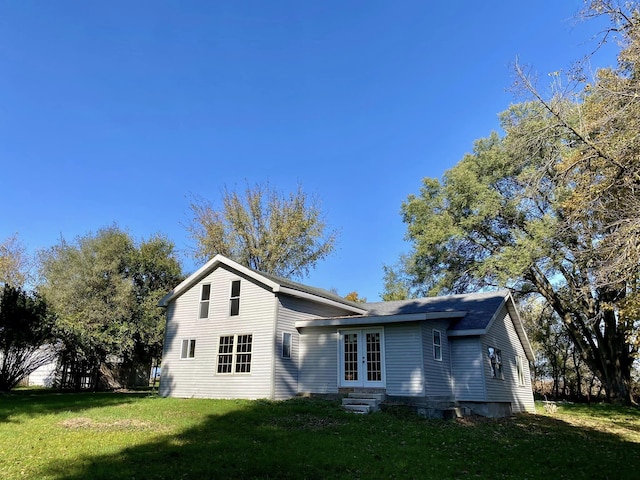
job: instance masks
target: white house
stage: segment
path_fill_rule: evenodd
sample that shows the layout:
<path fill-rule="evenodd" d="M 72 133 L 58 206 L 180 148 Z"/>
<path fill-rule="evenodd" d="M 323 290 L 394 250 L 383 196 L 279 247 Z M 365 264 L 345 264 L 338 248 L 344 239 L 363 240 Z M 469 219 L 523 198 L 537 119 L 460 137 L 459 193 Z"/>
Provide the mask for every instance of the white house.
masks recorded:
<path fill-rule="evenodd" d="M 167 320 L 160 386 L 160 395 L 180 397 L 284 399 L 303 394 L 340 394 L 357 391 L 384 393 L 386 398 L 420 405 L 432 399 L 450 399 L 474 412 L 491 416 L 534 410 L 529 365 L 534 356 L 511 295 L 506 291 L 373 303 L 353 303 L 329 292 L 254 271 L 218 255 L 163 297 L 158 305 L 166 308 Z"/>

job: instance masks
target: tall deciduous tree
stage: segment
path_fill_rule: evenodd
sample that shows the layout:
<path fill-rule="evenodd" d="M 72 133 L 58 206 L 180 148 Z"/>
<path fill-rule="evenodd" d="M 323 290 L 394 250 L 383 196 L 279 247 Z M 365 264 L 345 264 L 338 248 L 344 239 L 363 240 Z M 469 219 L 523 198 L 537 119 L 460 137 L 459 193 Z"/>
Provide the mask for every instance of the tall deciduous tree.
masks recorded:
<path fill-rule="evenodd" d="M 408 226 L 408 238 L 413 242 L 414 250 L 405 265 L 413 281 L 414 294 L 427 294 L 468 291 L 490 286 L 507 286 L 523 294 L 535 293 L 543 297 L 556 312 L 586 363 L 600 378 L 610 398 L 630 402 L 630 374 L 638 346 L 634 343 L 637 332 L 636 319 L 624 315 L 620 307 L 628 290 L 626 285 L 601 285 L 593 281 L 593 246 L 608 234 L 599 228 L 599 224 L 574 222 L 566 214 L 565 203 L 576 187 L 564 181 L 557 171 L 558 165 L 566 156 L 574 140 L 570 133 L 538 136 L 539 132 L 548 132 L 554 118 L 538 104 L 515 105 L 502 116 L 502 126 L 506 134 L 503 139 L 496 134 L 477 142 L 473 153 L 467 155 L 440 180 L 425 179 L 420 195 L 411 195 L 402 207 L 403 217 Z"/>
<path fill-rule="evenodd" d="M 631 403 L 631 369 L 638 352 L 640 308 L 638 194 L 640 187 L 640 142 L 638 134 L 640 86 L 637 65 L 640 49 L 639 11 L 635 2 L 625 3 L 625 7 L 606 0 L 589 1 L 584 16 L 608 14 L 622 43 L 618 69 L 602 69 L 578 96 L 556 95 L 547 100 L 538 93 L 521 70 L 520 79 L 534 96 L 534 101 L 514 106 L 502 115 L 503 138 L 495 134 L 477 142 L 474 151 L 444 175 L 443 181 L 425 179 L 420 195 L 410 197 L 403 206 L 403 214 L 414 249 L 405 270 L 413 280 L 413 294 L 471 290 L 489 286 L 508 286 L 524 294 L 533 293 L 543 297 L 558 316 L 585 364 L 599 377 L 609 398 Z"/>
<path fill-rule="evenodd" d="M 109 358 L 119 358 L 126 365 L 138 360 L 150 363 L 150 358 L 158 356 L 165 322 L 157 306 L 158 298 L 181 280 L 180 267 L 173 253 L 173 244 L 159 236 L 137 246 L 128 234 L 114 226 L 79 238 L 73 244 L 64 241 L 41 254 L 42 276 L 44 280 L 41 290 L 54 309 L 58 317 L 56 327 L 65 345 L 63 356 L 74 375 L 67 383 L 79 387 L 80 376 L 88 371 L 92 372 L 94 385 L 99 375 L 99 368 Z"/>
<path fill-rule="evenodd" d="M 142 364 L 146 365 L 153 361 L 159 361 L 161 357 L 164 339 L 165 313 L 163 309 L 158 308 L 158 301 L 172 288 L 184 279 L 180 265 L 175 255 L 173 243 L 161 236 L 156 235 L 148 240 L 140 242 L 129 269 L 129 274 L 133 281 L 136 304 L 133 315 L 136 326 L 134 337 L 135 342 L 133 352 L 130 358 L 135 364 Z"/>
<path fill-rule="evenodd" d="M 552 166 L 565 181 L 576 186 L 564 202 L 565 214 L 576 224 L 598 224 L 598 228 L 607 233 L 585 253 L 593 263 L 593 273 L 601 285 L 613 284 L 623 281 L 635 282 L 640 264 L 640 173 L 640 58 L 640 13 L 638 2 L 602 0 L 589 0 L 580 15 L 584 18 L 607 16 L 611 27 L 603 32 L 602 42 L 614 40 L 621 46 L 617 66 L 598 69 L 594 78 L 590 79 L 579 70 L 578 76 L 573 69 L 568 79 L 558 81 L 575 87 L 567 89 L 554 88 L 555 94 L 549 98 L 543 97 L 521 67 L 517 67 L 520 82 L 540 106 L 546 109 L 553 119 L 548 136 L 562 135 L 571 137 L 572 145 L 560 162 Z"/>
<path fill-rule="evenodd" d="M 19 288 L 5 284 L 0 290 L 0 391 L 7 391 L 12 389 L 24 378 L 41 366 L 53 360 L 56 355 L 56 341 L 53 334 L 53 318 L 42 298 L 36 294 L 30 294 Z"/>
<path fill-rule="evenodd" d="M 29 277 L 30 261 L 25 248 L 16 233 L 4 240 L 0 245 L 0 285 L 7 284 L 17 287 L 23 287 Z"/>
<path fill-rule="evenodd" d="M 187 228 L 197 245 L 194 257 L 204 262 L 217 254 L 221 254 L 255 270 L 288 278 L 303 277 L 334 250 L 337 234 L 336 230 L 328 230 L 318 202 L 310 197 L 299 186 L 296 192 L 287 195 L 274 190 L 268 184 L 249 186 L 241 193 L 224 189 L 220 207 L 216 208 L 210 201 L 200 198 L 193 199 L 190 206 L 193 216 Z"/>

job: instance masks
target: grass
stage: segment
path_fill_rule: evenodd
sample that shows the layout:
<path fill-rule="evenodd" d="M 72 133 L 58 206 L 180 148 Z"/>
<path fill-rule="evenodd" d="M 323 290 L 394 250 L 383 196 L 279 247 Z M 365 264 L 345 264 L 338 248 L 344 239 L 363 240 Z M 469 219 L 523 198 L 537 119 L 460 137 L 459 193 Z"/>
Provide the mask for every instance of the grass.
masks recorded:
<path fill-rule="evenodd" d="M 225 400 L 163 399 L 144 393 L 57 394 L 45 391 L 24 390 L 0 397 L 0 479 L 205 479 L 209 478 L 304 479 L 346 478 L 529 479 L 637 479 L 640 471 L 640 409 L 605 406 L 564 405 L 554 414 L 523 415 L 501 420 L 470 418 L 453 421 L 426 420 L 399 409 L 364 416 L 342 412 L 337 403 L 299 398 L 284 402 Z"/>

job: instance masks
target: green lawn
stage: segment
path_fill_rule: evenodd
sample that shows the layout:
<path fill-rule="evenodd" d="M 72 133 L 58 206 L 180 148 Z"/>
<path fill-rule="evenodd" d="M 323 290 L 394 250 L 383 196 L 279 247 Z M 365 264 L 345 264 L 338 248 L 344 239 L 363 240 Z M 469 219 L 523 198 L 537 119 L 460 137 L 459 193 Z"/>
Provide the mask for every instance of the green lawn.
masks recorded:
<path fill-rule="evenodd" d="M 317 479 L 333 478 L 536 479 L 640 479 L 640 410 L 607 406 L 563 405 L 555 415 L 524 415 L 502 420 L 469 418 L 456 421 L 425 420 L 399 409 L 365 416 L 344 413 L 335 402 L 299 399 L 284 402 L 163 399 L 144 393 L 57 394 L 44 391 L 25 390 L 0 397 L 0 479 L 138 479 L 274 478 Z"/>

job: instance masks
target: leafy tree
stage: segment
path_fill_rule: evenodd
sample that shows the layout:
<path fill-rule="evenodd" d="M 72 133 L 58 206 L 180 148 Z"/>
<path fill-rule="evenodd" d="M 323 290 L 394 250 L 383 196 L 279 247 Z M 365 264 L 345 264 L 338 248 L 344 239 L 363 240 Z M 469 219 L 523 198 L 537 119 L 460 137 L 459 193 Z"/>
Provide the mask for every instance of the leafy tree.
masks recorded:
<path fill-rule="evenodd" d="M 513 106 L 501 116 L 504 137 L 495 133 L 477 142 L 473 152 L 445 174 L 442 181 L 425 178 L 420 194 L 410 196 L 401 208 L 414 249 L 402 269 L 412 280 L 410 295 L 466 291 L 493 286 L 507 286 L 524 295 L 534 294 L 543 298 L 557 315 L 581 359 L 600 378 L 609 399 L 631 403 L 631 369 L 638 352 L 638 331 L 640 314 L 637 223 L 639 175 L 637 121 L 638 84 L 635 63 L 640 46 L 637 21 L 640 17 L 636 6 L 627 14 L 607 1 L 593 1 L 587 11 L 609 14 L 624 41 L 618 70 L 603 70 L 580 96 L 555 95 L 550 101 L 537 94 L 524 74 L 520 77 L 534 94 L 534 101 Z"/>
<path fill-rule="evenodd" d="M 621 306 L 627 290 L 627 285 L 600 285 L 594 283 L 589 252 L 607 234 L 596 225 L 573 222 L 565 213 L 564 203 L 574 191 L 574 186 L 565 182 L 554 167 L 565 157 L 573 141 L 571 134 L 536 137 L 537 132 L 548 131 L 547 126 L 555 120 L 538 104 L 521 104 L 512 107 L 502 115 L 502 126 L 506 134 L 504 139 L 495 134 L 476 143 L 473 153 L 467 155 L 440 180 L 425 179 L 420 194 L 410 196 L 402 207 L 403 217 L 408 226 L 408 238 L 413 242 L 414 250 L 406 265 L 406 271 L 413 280 L 413 294 L 427 294 L 470 291 L 491 286 L 507 286 L 523 294 L 535 293 L 543 297 L 558 315 L 585 362 L 600 377 L 609 398 L 630 402 L 630 374 L 637 347 L 633 341 L 637 332 L 635 319 L 622 315 Z"/>
<path fill-rule="evenodd" d="M 133 281 L 136 305 L 133 315 L 136 326 L 134 334 L 134 349 L 128 360 L 134 365 L 148 365 L 154 361 L 159 361 L 162 355 L 165 325 L 165 312 L 157 306 L 160 299 L 172 288 L 184 279 L 180 265 L 175 256 L 173 243 L 161 236 L 156 236 L 141 243 L 135 253 L 129 273 Z"/>
<path fill-rule="evenodd" d="M 41 366 L 53 360 L 56 355 L 56 343 L 53 333 L 53 318 L 42 298 L 36 294 L 30 294 L 21 289 L 5 284 L 0 291 L 0 391 L 8 391 L 15 387 L 20 381 Z"/>
<path fill-rule="evenodd" d="M 289 278 L 306 276 L 317 263 L 333 252 L 337 236 L 337 231 L 327 231 L 318 202 L 308 197 L 301 187 L 294 193 L 287 195 L 274 190 L 267 184 L 258 184 L 240 193 L 226 189 L 223 192 L 220 209 L 215 208 L 211 202 L 201 198 L 194 198 L 190 206 L 193 216 L 187 228 L 197 245 L 195 257 L 201 261 L 206 261 L 217 254 L 221 254 L 255 270 Z"/>
<path fill-rule="evenodd" d="M 382 301 L 390 301 L 405 300 L 414 296 L 412 292 L 413 279 L 409 273 L 410 269 L 411 258 L 403 255 L 395 265 L 383 265 L 384 290 L 381 295 Z"/>
<path fill-rule="evenodd" d="M 80 388 L 82 376 L 90 371 L 93 385 L 97 385 L 101 366 L 109 359 L 120 359 L 126 367 L 132 368 L 137 360 L 147 363 L 159 354 L 165 321 L 156 305 L 161 295 L 181 280 L 179 265 L 173 254 L 173 244 L 159 236 L 137 246 L 127 233 L 115 227 L 109 227 L 77 239 L 75 243 L 62 242 L 41 254 L 41 266 L 43 280 L 42 291 L 58 316 L 56 327 L 64 343 L 62 357 L 66 364 L 64 372 L 71 371 L 71 378 L 64 378 L 62 383 Z"/>
<path fill-rule="evenodd" d="M 554 167 L 565 182 L 575 185 L 563 204 L 564 212 L 575 224 L 597 224 L 598 229 L 607 233 L 585 253 L 593 264 L 592 272 L 599 284 L 605 285 L 622 281 L 636 282 L 640 260 L 640 199 L 638 193 L 640 186 L 640 137 L 637 133 L 640 129 L 640 11 L 637 2 L 621 2 L 606 0 L 591 0 L 581 14 L 583 18 L 606 16 L 612 22 L 601 38 L 602 43 L 614 39 L 621 47 L 616 68 L 600 68 L 593 79 L 589 79 L 580 68 L 573 68 L 566 79 L 557 77 L 551 98 L 544 98 L 537 90 L 530 78 L 521 67 L 517 67 L 520 82 L 540 106 L 547 110 L 553 120 L 548 126 L 547 136 L 563 135 L 571 137 L 572 147 Z M 573 88 L 558 88 L 562 82 Z"/>
<path fill-rule="evenodd" d="M 574 400 L 581 400 L 599 397 L 600 390 L 593 391 L 595 387 L 601 387 L 600 383 L 590 370 L 586 367 L 560 318 L 547 303 L 538 299 L 520 300 L 519 305 L 520 315 L 536 355 L 534 363 L 535 389 L 541 395 L 551 395 L 557 399 L 562 398 Z"/>
<path fill-rule="evenodd" d="M 26 282 L 29 276 L 30 260 L 27 255 L 24 245 L 20 242 L 17 233 L 4 240 L 0 245 L 0 285 L 7 284 L 15 286 L 23 286 Z"/>
<path fill-rule="evenodd" d="M 360 297 L 357 292 L 358 291 L 353 291 L 344 296 L 345 299 L 349 301 L 361 303 L 366 303 L 368 298 L 364 297 Z"/>

